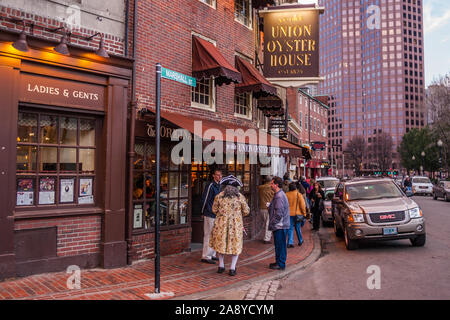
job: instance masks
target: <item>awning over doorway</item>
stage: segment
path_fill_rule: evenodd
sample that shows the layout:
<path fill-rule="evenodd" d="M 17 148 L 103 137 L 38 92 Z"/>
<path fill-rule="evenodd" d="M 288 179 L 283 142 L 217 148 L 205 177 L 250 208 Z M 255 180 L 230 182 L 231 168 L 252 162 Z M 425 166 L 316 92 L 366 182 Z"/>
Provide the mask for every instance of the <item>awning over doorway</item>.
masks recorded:
<path fill-rule="evenodd" d="M 235 85 L 235 91 L 238 93 L 248 92 L 252 92 L 254 97 L 257 98 L 270 96 L 276 96 L 278 90 L 249 62 L 243 59 L 236 55 L 236 66 L 237 70 L 241 73 L 242 77 L 242 83 Z"/>
<path fill-rule="evenodd" d="M 303 148 L 273 136 L 261 130 L 256 130 L 257 136 L 241 135 L 227 136 L 227 129 L 237 130 L 242 129 L 245 133 L 251 127 L 241 127 L 231 123 L 208 120 L 190 115 L 188 116 L 166 111 L 161 111 L 161 117 L 178 127 L 188 130 L 191 134 L 200 135 L 204 138 L 205 134 L 209 135 L 215 132 L 210 129 L 215 129 L 218 136 L 211 136 L 212 140 L 224 141 L 224 151 L 230 151 L 237 150 L 245 152 L 261 152 L 270 155 L 277 155 L 287 157 L 302 157 L 303 153 Z"/>
<path fill-rule="evenodd" d="M 234 68 L 223 56 L 215 46 L 211 43 L 193 35 L 192 58 L 192 73 L 194 77 L 200 80 L 206 78 L 214 77 L 216 85 L 220 86 L 224 84 L 237 83 L 242 83 L 242 77 L 239 71 Z"/>

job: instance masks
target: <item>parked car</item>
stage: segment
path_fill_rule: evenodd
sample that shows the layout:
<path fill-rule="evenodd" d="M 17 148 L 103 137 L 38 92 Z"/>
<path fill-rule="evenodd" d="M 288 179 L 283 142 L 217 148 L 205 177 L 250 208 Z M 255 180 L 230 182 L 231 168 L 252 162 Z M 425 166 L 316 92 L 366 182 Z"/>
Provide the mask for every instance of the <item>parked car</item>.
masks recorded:
<path fill-rule="evenodd" d="M 428 177 L 424 176 L 413 176 L 411 182 L 412 180 L 412 191 L 415 195 L 419 195 L 421 194 L 426 195 L 430 195 L 430 197 L 433 193 L 433 185 Z"/>
<path fill-rule="evenodd" d="M 423 246 L 426 240 L 425 221 L 422 211 L 418 205 L 410 198 L 390 179 L 372 179 L 359 179 L 341 183 L 337 185 L 332 203 L 332 212 L 335 232 L 337 236 L 344 236 L 345 244 L 348 250 L 357 249 L 360 240 L 386 240 L 409 239 L 413 246 Z"/>
<path fill-rule="evenodd" d="M 450 200 L 450 181 L 440 181 L 439 183 L 433 186 L 433 199 L 436 200 L 439 198 L 444 198 L 448 203 Z"/>
<path fill-rule="evenodd" d="M 325 193 L 324 208 L 324 209 L 321 214 L 322 224 L 325 227 L 329 225 L 332 225 L 333 221 L 332 210 L 331 212 L 332 204 L 332 200 L 334 196 L 334 190 L 330 190 Z"/>

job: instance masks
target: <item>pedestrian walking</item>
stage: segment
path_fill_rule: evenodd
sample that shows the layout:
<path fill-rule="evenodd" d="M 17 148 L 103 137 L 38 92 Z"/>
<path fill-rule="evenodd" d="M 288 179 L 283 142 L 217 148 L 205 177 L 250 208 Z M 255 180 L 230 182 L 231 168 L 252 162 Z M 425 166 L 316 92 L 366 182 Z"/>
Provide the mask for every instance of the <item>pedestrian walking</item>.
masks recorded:
<path fill-rule="evenodd" d="M 274 232 L 273 233 L 275 248 L 275 254 L 276 262 L 269 265 L 270 269 L 280 270 L 284 270 L 286 266 L 287 248 L 287 234 L 290 226 L 289 207 L 289 203 L 285 193 L 282 189 L 283 181 L 280 177 L 274 177 L 271 183 L 271 187 L 275 194 L 269 206 L 269 230 Z"/>
<path fill-rule="evenodd" d="M 215 169 L 212 173 L 212 181 L 205 186 L 202 196 L 202 211 L 201 211 L 204 221 L 204 227 L 203 248 L 201 262 L 212 264 L 215 264 L 218 259 L 217 259 L 215 251 L 209 246 L 209 240 L 212 229 L 214 225 L 214 220 L 216 217 L 215 213 L 213 213 L 212 208 L 214 201 L 215 197 L 220 193 L 220 182 L 222 178 L 222 174 L 221 170 Z"/>
<path fill-rule="evenodd" d="M 231 264 L 229 272 L 230 277 L 236 275 L 236 264 L 243 247 L 243 231 L 244 233 L 243 216 L 249 215 L 249 207 L 244 196 L 239 191 L 237 187 L 242 187 L 243 183 L 233 176 L 229 176 L 222 179 L 221 184 L 225 188 L 216 197 L 212 206 L 212 210 L 216 217 L 210 239 L 210 247 L 216 251 L 219 261 L 218 273 L 222 273 L 225 271 L 224 260 L 224 255 L 231 255 Z"/>
<path fill-rule="evenodd" d="M 310 194 L 311 208 L 311 210 L 313 218 L 313 228 L 312 230 L 318 231 L 320 227 L 320 219 L 321 213 L 324 209 L 324 202 L 325 196 L 321 186 L 320 183 L 317 182 L 313 184 L 313 189 Z"/>
<path fill-rule="evenodd" d="M 305 222 L 306 216 L 306 212 L 305 203 L 304 199 L 302 195 L 297 189 L 296 183 L 292 182 L 289 186 L 289 191 L 286 195 L 288 199 L 289 204 L 290 222 L 290 227 L 288 233 L 288 248 L 294 247 L 294 241 L 293 239 L 294 227 L 297 235 L 298 245 L 299 246 L 303 245 L 303 240 L 301 230 Z"/>
<path fill-rule="evenodd" d="M 282 188 L 285 193 L 287 193 L 289 190 L 289 185 L 291 182 L 291 178 L 290 180 L 289 175 L 290 174 L 286 173 L 285 174 L 283 177 L 283 186 Z"/>
<path fill-rule="evenodd" d="M 259 213 L 257 217 L 257 226 L 256 239 L 261 240 L 266 244 L 270 244 L 271 242 L 272 232 L 268 230 L 269 222 L 269 217 L 268 206 L 272 200 L 274 193 L 271 188 L 271 184 L 272 178 L 269 176 L 265 176 L 264 184 L 258 186 L 259 202 Z"/>

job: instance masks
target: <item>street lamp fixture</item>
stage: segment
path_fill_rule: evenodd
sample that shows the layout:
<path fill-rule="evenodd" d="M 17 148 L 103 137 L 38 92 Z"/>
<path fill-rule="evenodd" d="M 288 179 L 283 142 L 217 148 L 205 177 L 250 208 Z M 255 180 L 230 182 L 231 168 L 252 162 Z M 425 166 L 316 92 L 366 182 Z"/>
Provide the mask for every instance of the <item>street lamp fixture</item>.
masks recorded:
<path fill-rule="evenodd" d="M 424 175 L 424 162 L 425 152 L 423 151 L 421 152 L 422 160 L 422 175 Z"/>
<path fill-rule="evenodd" d="M 439 139 L 437 143 L 437 144 L 439 148 L 439 179 L 442 180 L 442 149 L 443 143 L 441 139 Z"/>

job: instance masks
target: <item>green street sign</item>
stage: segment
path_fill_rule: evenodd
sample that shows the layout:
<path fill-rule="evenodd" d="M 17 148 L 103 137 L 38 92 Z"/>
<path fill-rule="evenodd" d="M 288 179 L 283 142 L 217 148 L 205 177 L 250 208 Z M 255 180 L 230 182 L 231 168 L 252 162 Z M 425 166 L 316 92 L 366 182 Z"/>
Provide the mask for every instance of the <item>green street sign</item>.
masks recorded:
<path fill-rule="evenodd" d="M 178 72 L 168 69 L 162 67 L 162 78 L 163 78 L 176 81 L 193 87 L 196 87 L 196 79 Z"/>

